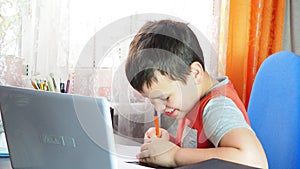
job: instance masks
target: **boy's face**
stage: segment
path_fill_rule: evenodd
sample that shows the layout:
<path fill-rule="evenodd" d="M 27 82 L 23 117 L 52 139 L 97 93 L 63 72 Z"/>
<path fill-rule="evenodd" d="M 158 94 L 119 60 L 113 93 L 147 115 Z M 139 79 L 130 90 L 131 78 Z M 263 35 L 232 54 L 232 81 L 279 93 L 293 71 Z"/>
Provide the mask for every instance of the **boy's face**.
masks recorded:
<path fill-rule="evenodd" d="M 188 113 L 190 112 L 195 105 L 200 99 L 200 95 L 199 88 L 195 83 L 193 76 L 191 75 L 188 76 L 186 85 L 180 81 L 175 81 L 166 76 L 162 75 L 158 72 L 156 72 L 157 80 L 159 81 L 153 83 L 149 89 L 146 84 L 143 87 L 143 91 L 142 95 L 148 98 L 154 106 L 155 110 L 160 113 L 164 112 L 168 115 L 176 119 L 180 119 L 184 117 Z"/>

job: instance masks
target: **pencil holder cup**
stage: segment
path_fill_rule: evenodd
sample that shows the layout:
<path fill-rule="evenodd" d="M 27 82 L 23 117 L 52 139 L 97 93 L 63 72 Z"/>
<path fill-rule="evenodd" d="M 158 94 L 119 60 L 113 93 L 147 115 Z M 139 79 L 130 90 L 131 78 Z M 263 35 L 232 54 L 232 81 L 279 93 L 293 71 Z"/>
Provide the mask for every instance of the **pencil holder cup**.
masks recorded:
<path fill-rule="evenodd" d="M 144 134 L 149 128 L 154 126 L 153 118 L 153 114 L 154 110 L 153 106 L 148 103 L 116 103 L 114 107 L 114 113 L 118 118 L 117 125 L 117 129 L 118 134 L 138 142 L 143 143 L 144 139 Z"/>

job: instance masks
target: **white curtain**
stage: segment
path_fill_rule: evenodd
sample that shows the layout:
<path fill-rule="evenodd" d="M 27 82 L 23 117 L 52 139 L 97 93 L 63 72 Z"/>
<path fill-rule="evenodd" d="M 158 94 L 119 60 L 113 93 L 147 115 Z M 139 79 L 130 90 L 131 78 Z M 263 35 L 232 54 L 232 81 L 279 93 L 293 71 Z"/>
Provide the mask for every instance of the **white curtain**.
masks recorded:
<path fill-rule="evenodd" d="M 300 1 L 296 0 L 286 0 L 285 16 L 284 27 L 284 31 L 282 40 L 282 44 L 283 50 L 291 51 L 299 55 L 300 55 L 300 34 L 299 36 L 300 28 L 300 24 L 298 20 L 299 20 L 300 14 L 299 7 L 300 9 Z"/>
<path fill-rule="evenodd" d="M 23 16 L 22 24 L 21 49 L 21 56 L 25 58 L 25 64 L 29 65 L 29 77 L 36 78 L 47 79 L 49 73 L 54 73 L 58 78 L 62 78 L 66 79 L 66 73 L 67 75 L 70 67 L 69 60 L 70 59 L 69 38 L 70 33 L 69 29 L 70 25 L 69 4 L 69 0 L 29 0 L 31 5 L 30 10 L 27 14 Z"/>
<path fill-rule="evenodd" d="M 154 13 L 173 16 L 190 23 L 206 37 L 214 51 L 208 52 L 218 52 L 219 22 L 220 16 L 219 8 L 220 0 L 216 1 L 203 2 L 193 1 L 183 1 L 179 0 L 173 1 L 152 1 L 146 5 L 137 0 L 121 1 L 97 1 L 93 0 L 81 1 L 59 0 L 28 0 L 31 4 L 29 16 L 23 16 L 22 31 L 22 35 L 21 56 L 25 58 L 25 62 L 29 64 L 30 76 L 40 75 L 38 78 L 46 78 L 52 72 L 59 79 L 66 80 L 69 74 L 72 74 L 78 65 L 77 62 L 84 48 L 95 36 L 98 31 L 120 19 L 145 13 Z M 217 53 L 208 53 L 209 57 L 205 58 L 208 69 L 214 76 L 218 76 L 218 57 Z M 112 55 L 122 54 L 122 58 L 126 57 L 126 48 L 128 43 L 120 47 L 116 45 L 112 46 L 101 46 L 110 50 L 106 54 L 110 52 L 119 52 Z M 95 67 L 94 62 L 95 58 L 92 54 L 87 56 L 86 60 L 88 60 L 84 67 Z M 90 95 L 93 93 L 87 87 L 86 91 L 80 90 L 80 93 Z M 132 17 L 132 27 L 139 24 L 136 18 Z M 204 43 L 202 48 L 209 48 L 208 43 Z M 111 47 L 117 47 L 121 51 L 112 50 Z M 133 35 L 135 30 L 130 30 L 129 35 Z M 95 46 L 91 46 L 91 53 L 94 50 Z M 130 39 L 130 37 L 122 37 L 125 39 Z"/>

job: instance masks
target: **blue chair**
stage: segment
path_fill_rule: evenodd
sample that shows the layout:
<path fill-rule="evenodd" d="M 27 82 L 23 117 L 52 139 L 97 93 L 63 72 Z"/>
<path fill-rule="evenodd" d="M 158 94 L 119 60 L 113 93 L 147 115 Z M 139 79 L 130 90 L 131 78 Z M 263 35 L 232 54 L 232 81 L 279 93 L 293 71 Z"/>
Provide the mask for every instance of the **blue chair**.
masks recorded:
<path fill-rule="evenodd" d="M 265 150 L 268 160 L 270 169 L 300 169 L 300 162 L 298 159 L 300 156 L 300 81 L 300 56 L 290 52 L 282 51 L 269 56 L 263 63 L 259 69 L 254 81 L 248 107 L 248 113 L 251 125 L 262 144 Z"/>

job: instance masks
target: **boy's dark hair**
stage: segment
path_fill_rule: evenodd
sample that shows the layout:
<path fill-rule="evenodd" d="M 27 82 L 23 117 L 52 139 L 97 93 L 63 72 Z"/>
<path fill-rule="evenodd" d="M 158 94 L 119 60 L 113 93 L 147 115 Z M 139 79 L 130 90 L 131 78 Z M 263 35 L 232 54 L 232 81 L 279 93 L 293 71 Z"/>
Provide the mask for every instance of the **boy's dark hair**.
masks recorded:
<path fill-rule="evenodd" d="M 143 92 L 142 88 L 145 83 L 147 87 L 151 87 L 152 83 L 157 81 L 155 72 L 157 71 L 173 80 L 178 80 L 186 83 L 186 78 L 190 73 L 190 65 L 196 61 L 200 63 L 205 71 L 203 54 L 197 38 L 191 29 L 185 23 L 169 20 L 161 20 L 159 21 L 149 21 L 143 26 L 135 36 L 130 45 L 129 51 L 129 55 L 126 62 L 125 69 L 127 78 L 133 88 L 140 92 Z"/>

